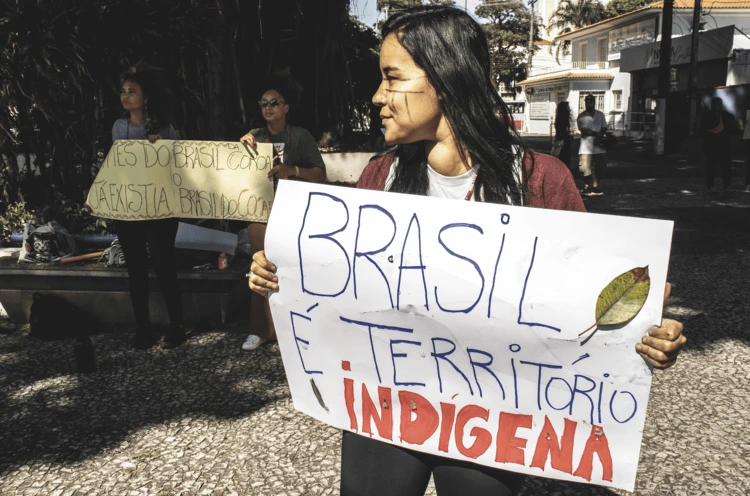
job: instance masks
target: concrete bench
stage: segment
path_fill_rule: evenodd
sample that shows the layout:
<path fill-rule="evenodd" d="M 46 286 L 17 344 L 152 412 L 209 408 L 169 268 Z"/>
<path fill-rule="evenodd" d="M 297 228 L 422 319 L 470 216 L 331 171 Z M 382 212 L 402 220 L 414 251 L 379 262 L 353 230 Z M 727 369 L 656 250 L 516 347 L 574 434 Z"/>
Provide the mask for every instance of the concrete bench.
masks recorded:
<path fill-rule="evenodd" d="M 34 293 L 53 294 L 87 312 L 94 318 L 112 325 L 129 325 L 134 323 L 128 288 L 127 269 L 109 268 L 95 262 L 73 263 L 69 265 L 51 264 L 17 264 L 17 257 L 0 258 L 0 302 L 11 319 L 17 324 L 27 324 Z M 227 270 L 179 270 L 178 274 L 183 297 L 184 320 L 188 324 L 207 321 L 222 322 L 237 316 L 226 314 L 246 303 L 246 315 L 240 315 L 237 320 L 244 320 L 249 313 L 249 290 L 244 276 L 250 264 L 250 257 L 236 257 Z M 354 185 L 374 153 L 324 153 L 323 157 L 326 164 L 327 182 Z M 150 278 L 151 289 L 150 302 L 151 321 L 158 324 L 168 322 L 168 316 L 155 274 L 151 271 Z"/>
<path fill-rule="evenodd" d="M 8 315 L 16 324 L 28 323 L 34 293 L 53 294 L 84 311 L 99 321 L 114 325 L 129 325 L 135 323 L 129 294 L 127 269 L 106 267 L 93 261 L 67 264 L 45 264 L 17 263 L 16 258 L 0 258 L 0 302 Z M 249 290 L 244 276 L 250 263 L 249 257 L 238 257 L 231 261 L 229 268 L 224 270 L 210 269 L 179 270 L 178 274 L 183 300 L 184 321 L 188 324 L 210 321 L 223 323 L 227 320 L 230 302 L 240 300 L 240 306 L 246 297 L 247 312 L 249 313 Z M 166 307 L 154 271 L 149 276 L 151 288 L 150 299 L 150 314 L 152 323 L 160 324 L 169 322 Z"/>

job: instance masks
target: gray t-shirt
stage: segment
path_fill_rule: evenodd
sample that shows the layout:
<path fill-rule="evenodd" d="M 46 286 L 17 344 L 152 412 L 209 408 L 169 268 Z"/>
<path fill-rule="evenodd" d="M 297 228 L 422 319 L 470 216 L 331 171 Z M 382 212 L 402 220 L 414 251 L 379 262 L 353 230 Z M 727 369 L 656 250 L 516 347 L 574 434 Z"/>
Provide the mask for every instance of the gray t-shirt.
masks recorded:
<path fill-rule="evenodd" d="M 325 164 L 313 136 L 309 132 L 303 128 L 295 126 L 289 126 L 289 135 L 285 132 L 278 134 L 273 134 L 269 136 L 269 141 L 274 144 L 275 150 L 274 154 L 280 156 L 281 162 L 292 167 L 297 166 L 304 168 L 319 167 L 325 169 Z M 255 138 L 257 142 L 262 143 L 266 142 L 265 136 L 266 128 L 257 128 L 249 131 Z"/>
<path fill-rule="evenodd" d="M 129 123 L 127 118 L 122 118 L 115 121 L 112 130 L 112 141 L 125 139 L 138 140 L 147 139 L 146 126 L 145 122 L 134 124 Z M 172 125 L 162 128 L 159 133 L 163 139 L 168 139 L 175 140 L 179 139 L 176 131 Z"/>

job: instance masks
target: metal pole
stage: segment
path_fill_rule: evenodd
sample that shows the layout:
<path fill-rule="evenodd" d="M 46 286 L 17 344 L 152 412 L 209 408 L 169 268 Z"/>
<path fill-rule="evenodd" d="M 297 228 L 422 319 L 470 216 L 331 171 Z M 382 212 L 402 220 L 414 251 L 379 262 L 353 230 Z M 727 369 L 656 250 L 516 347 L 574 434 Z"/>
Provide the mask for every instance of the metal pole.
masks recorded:
<path fill-rule="evenodd" d="M 529 2 L 531 14 L 530 23 L 530 30 L 528 52 L 527 73 L 527 77 L 531 72 L 533 55 L 534 41 L 534 16 L 535 18 L 534 10 L 534 6 L 537 0 L 530 0 Z"/>
<path fill-rule="evenodd" d="M 664 0 L 662 14 L 660 53 L 658 80 L 658 91 L 656 133 L 655 150 L 657 154 L 664 154 L 665 131 L 666 129 L 665 123 L 667 110 L 666 104 L 670 86 L 671 52 L 672 21 L 673 11 L 673 0 Z"/>
<path fill-rule="evenodd" d="M 699 46 L 699 36 L 701 12 L 701 0 L 694 0 L 693 19 L 691 37 L 690 68 L 688 83 L 688 101 L 690 108 L 688 137 L 694 137 L 696 129 L 697 105 L 696 93 L 697 87 L 697 66 Z"/>

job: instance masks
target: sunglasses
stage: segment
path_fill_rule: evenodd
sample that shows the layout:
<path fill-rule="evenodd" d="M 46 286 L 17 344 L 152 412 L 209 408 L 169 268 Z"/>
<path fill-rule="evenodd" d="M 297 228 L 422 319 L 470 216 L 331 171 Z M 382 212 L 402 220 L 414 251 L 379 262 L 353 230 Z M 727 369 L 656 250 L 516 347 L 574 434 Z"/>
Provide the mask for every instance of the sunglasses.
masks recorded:
<path fill-rule="evenodd" d="M 281 104 L 286 102 L 282 101 L 281 101 L 275 98 L 273 98 L 269 101 L 263 100 L 258 101 L 258 104 L 261 109 L 263 109 L 267 106 L 269 106 L 273 108 L 276 108 Z"/>

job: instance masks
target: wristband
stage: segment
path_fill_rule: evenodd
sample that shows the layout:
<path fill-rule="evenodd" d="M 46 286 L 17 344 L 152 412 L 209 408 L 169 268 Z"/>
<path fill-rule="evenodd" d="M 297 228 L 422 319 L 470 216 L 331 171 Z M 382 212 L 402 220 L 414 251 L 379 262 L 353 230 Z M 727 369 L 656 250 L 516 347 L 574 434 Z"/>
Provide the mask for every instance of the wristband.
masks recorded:
<path fill-rule="evenodd" d="M 296 172 L 295 177 L 299 177 L 299 168 L 300 167 L 296 166 L 295 167 Z"/>

